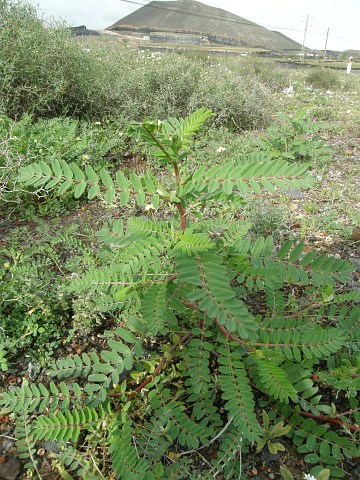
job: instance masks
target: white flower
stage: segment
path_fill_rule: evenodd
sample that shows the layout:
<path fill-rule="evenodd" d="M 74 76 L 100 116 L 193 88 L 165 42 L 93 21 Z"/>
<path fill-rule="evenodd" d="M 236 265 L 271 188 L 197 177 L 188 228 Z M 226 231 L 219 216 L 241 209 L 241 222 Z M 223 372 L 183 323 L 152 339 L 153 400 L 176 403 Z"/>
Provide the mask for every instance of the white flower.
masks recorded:
<path fill-rule="evenodd" d="M 304 476 L 304 480 L 315 480 L 317 479 L 313 476 L 309 474 L 305 474 Z"/>
<path fill-rule="evenodd" d="M 219 147 L 218 147 L 216 151 L 217 153 L 221 153 L 228 150 L 227 149 L 227 148 L 221 146 Z"/>
<path fill-rule="evenodd" d="M 101 122 L 99 121 L 97 121 L 93 124 L 97 125 L 101 125 Z"/>
<path fill-rule="evenodd" d="M 154 208 L 152 204 L 149 204 L 145 206 L 145 210 L 147 211 L 154 210 Z"/>

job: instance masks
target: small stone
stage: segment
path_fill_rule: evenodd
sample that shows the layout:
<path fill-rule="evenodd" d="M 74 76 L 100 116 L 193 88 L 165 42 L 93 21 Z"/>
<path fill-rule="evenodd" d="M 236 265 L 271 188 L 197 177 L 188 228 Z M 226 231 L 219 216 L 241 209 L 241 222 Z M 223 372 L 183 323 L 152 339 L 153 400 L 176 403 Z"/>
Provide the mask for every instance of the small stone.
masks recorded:
<path fill-rule="evenodd" d="M 288 196 L 289 196 L 296 199 L 303 199 L 304 197 L 301 191 L 296 189 L 290 189 L 284 193 Z"/>
<path fill-rule="evenodd" d="M 360 257 L 352 257 L 351 260 L 352 263 L 356 266 L 358 271 L 360 271 Z"/>
<path fill-rule="evenodd" d="M 61 446 L 58 442 L 54 441 L 46 441 L 42 443 L 42 448 L 48 451 L 48 452 L 52 452 L 57 454 L 61 452 Z"/>
<path fill-rule="evenodd" d="M 360 227 L 358 227 L 354 229 L 350 238 L 351 240 L 356 242 L 359 241 L 360 241 Z"/>
<path fill-rule="evenodd" d="M 9 439 L 5 438 L 2 445 L 4 452 L 5 452 L 14 446 L 15 442 Z"/>

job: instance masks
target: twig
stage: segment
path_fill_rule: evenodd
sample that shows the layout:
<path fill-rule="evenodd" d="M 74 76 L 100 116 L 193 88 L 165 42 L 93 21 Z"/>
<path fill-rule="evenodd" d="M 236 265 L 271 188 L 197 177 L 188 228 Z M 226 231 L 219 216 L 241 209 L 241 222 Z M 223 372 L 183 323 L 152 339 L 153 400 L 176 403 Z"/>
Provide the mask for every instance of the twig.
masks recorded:
<path fill-rule="evenodd" d="M 347 424 L 344 422 L 335 418 L 322 415 L 315 415 L 309 412 L 302 411 L 298 413 L 305 418 L 311 418 L 325 423 L 329 423 L 341 426 L 352 431 L 356 432 L 360 432 L 360 427 L 352 424 Z"/>

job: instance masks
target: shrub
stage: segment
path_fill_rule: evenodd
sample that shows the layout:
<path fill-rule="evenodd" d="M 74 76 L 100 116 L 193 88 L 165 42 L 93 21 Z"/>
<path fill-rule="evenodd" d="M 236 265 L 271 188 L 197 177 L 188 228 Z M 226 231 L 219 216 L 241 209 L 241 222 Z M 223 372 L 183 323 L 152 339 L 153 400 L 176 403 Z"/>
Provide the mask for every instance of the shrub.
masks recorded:
<path fill-rule="evenodd" d="M 313 68 L 310 72 L 305 78 L 306 83 L 311 85 L 316 88 L 324 90 L 336 89 L 340 88 L 342 84 L 341 80 L 341 76 L 339 72 L 329 69 L 317 68 Z"/>
<path fill-rule="evenodd" d="M 120 170 L 113 178 L 105 168 L 97 173 L 88 165 L 82 170 L 77 164 L 55 159 L 50 164 L 40 161 L 23 168 L 20 179 L 26 186 L 41 185 L 48 190 L 55 188 L 59 195 L 71 189 L 77 198 L 86 192 L 89 199 L 100 197 L 109 205 L 134 203 L 150 216 L 145 218 L 115 219 L 97 234 L 104 252 L 85 274 L 73 280 L 69 290 L 83 296 L 90 291 L 102 310 L 117 316 L 119 324 L 115 329 L 104 333 L 108 347 L 100 352 L 85 352 L 57 360 L 48 373 L 55 380 L 49 384 L 27 385 L 3 392 L 0 398 L 1 412 L 12 412 L 17 422 L 17 443 L 21 457 L 28 459 L 27 466 L 37 470 L 35 441 L 44 439 L 60 443 L 62 448 L 51 456 L 62 477 L 76 471 L 78 476 L 146 480 L 161 478 L 211 478 L 223 474 L 225 478 L 241 477 L 241 454 L 264 437 L 271 452 L 272 439 L 283 433 L 294 436 L 294 442 L 310 464 L 327 465 L 336 478 L 343 475 L 342 460 L 360 455 L 353 438 L 329 429 L 333 408 L 322 399 L 312 373 L 320 361 L 335 366 L 340 355 L 357 356 L 360 339 L 358 329 L 359 307 L 350 307 L 357 294 L 336 294 L 336 283 L 344 284 L 351 279 L 353 267 L 345 261 L 308 251 L 303 244 L 294 245 L 288 240 L 277 250 L 271 237 L 252 240 L 246 236 L 250 225 L 242 222 L 224 223 L 223 219 L 207 219 L 202 210 L 209 200 L 243 202 L 245 192 L 308 187 L 313 183 L 304 166 L 270 159 L 264 154 L 253 154 L 210 168 L 202 166 L 188 176 L 182 172 L 182 163 L 189 153 L 192 138 L 212 113 L 202 108 L 184 119 L 157 120 L 131 124 L 131 133 L 147 142 L 155 158 L 173 171 L 172 183 L 167 190 L 152 173 L 124 175 Z M 256 396 L 260 394 L 278 430 L 259 425 Z M 211 453 L 204 463 L 190 460 L 207 447 Z M 358 403 L 355 396 L 346 414 L 358 419 Z M 334 424 L 357 430 L 340 413 Z M 174 214 L 171 219 L 163 220 L 162 206 Z M 317 465 L 311 471 L 315 475 L 323 468 Z M 285 418 L 291 428 L 281 428 Z M 316 424 L 325 417 L 327 424 Z"/>
<path fill-rule="evenodd" d="M 268 125 L 272 116 L 276 110 L 276 100 L 272 97 L 270 89 L 255 77 L 243 75 L 243 76 L 236 71 L 223 66 L 214 66 L 198 79 L 198 86 L 189 101 L 191 110 L 198 108 L 202 105 L 205 105 L 215 113 L 214 121 L 217 126 L 223 125 L 233 130 L 239 131 L 255 128 L 260 128 Z"/>
<path fill-rule="evenodd" d="M 110 63 L 101 61 L 102 48 L 96 48 L 89 52 L 84 50 L 71 35 L 70 29 L 63 24 L 49 24 L 45 27 L 44 22 L 32 5 L 26 2 L 11 0 L 0 0 L 0 90 L 2 94 L 0 102 L 0 112 L 12 117 L 18 117 L 25 113 L 39 117 L 54 117 L 62 115 L 81 116 L 98 119 L 102 115 L 114 113 L 114 106 L 118 93 L 114 85 L 114 79 Z"/>
<path fill-rule="evenodd" d="M 40 203 L 33 198 L 32 203 L 27 194 L 26 202 L 24 194 L 17 183 L 18 169 L 37 159 L 49 162 L 53 157 L 62 158 L 67 161 L 75 161 L 81 165 L 90 164 L 96 171 L 106 163 L 107 157 L 115 156 L 124 148 L 125 140 L 119 129 L 119 119 L 116 124 L 110 119 L 94 123 L 67 118 L 40 119 L 35 123 L 30 115 L 25 115 L 16 121 L 4 116 L 0 116 L 0 198 L 3 202 L 1 208 L 5 208 L 10 203 L 12 209 L 16 204 L 23 209 L 31 203 L 38 207 L 38 213 L 49 213 L 49 208 L 54 213 L 55 209 L 64 208 L 67 201 L 65 197 L 60 200 L 45 198 Z"/>
<path fill-rule="evenodd" d="M 281 67 L 276 63 L 274 61 L 248 57 L 246 58 L 242 58 L 240 62 L 237 62 L 237 68 L 240 74 L 252 78 L 257 78 L 258 82 L 266 86 L 266 88 L 273 92 L 281 91 L 285 86 L 289 86 L 290 80 L 289 71 Z"/>
<path fill-rule="evenodd" d="M 122 104 L 122 111 L 127 117 L 139 120 L 151 114 L 163 118 L 170 116 L 183 116 L 189 113 L 189 99 L 197 86 L 198 78 L 204 74 L 204 68 L 199 62 L 187 59 L 185 56 L 174 53 L 155 55 L 148 52 L 133 53 L 128 59 L 130 68 L 121 80 L 124 94 L 124 100 Z"/>

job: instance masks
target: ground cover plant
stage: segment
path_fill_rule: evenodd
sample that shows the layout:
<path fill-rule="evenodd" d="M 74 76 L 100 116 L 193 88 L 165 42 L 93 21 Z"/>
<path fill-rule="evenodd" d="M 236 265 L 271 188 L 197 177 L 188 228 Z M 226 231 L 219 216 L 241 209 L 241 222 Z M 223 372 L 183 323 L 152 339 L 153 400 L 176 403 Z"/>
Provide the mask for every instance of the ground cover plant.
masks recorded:
<path fill-rule="evenodd" d="M 0 124 L 0 293 L 0 370 L 0 477 L 23 478 L 217 478 L 278 478 L 302 480 L 306 472 L 318 480 L 338 478 L 357 479 L 359 469 L 359 348 L 358 207 L 359 114 L 357 78 L 338 74 L 330 89 L 324 83 L 313 85 L 309 72 L 280 70 L 267 59 L 201 58 L 145 52 L 92 39 L 73 41 L 66 27 L 44 29 L 35 10 L 21 3 L 3 2 L 0 56 L 3 72 L 12 72 L 13 91 L 3 90 Z M 40 75 L 28 64 L 32 87 L 27 89 L 10 53 L 13 42 L 35 48 L 36 35 L 54 36 Z M 48 81 L 59 44 L 70 54 L 58 64 L 57 78 L 78 78 L 76 91 L 56 96 L 32 95 Z M 19 9 L 26 19 L 19 29 L 9 29 Z M 18 104 L 16 89 L 29 97 Z M 91 63 L 88 78 L 80 69 Z"/>

